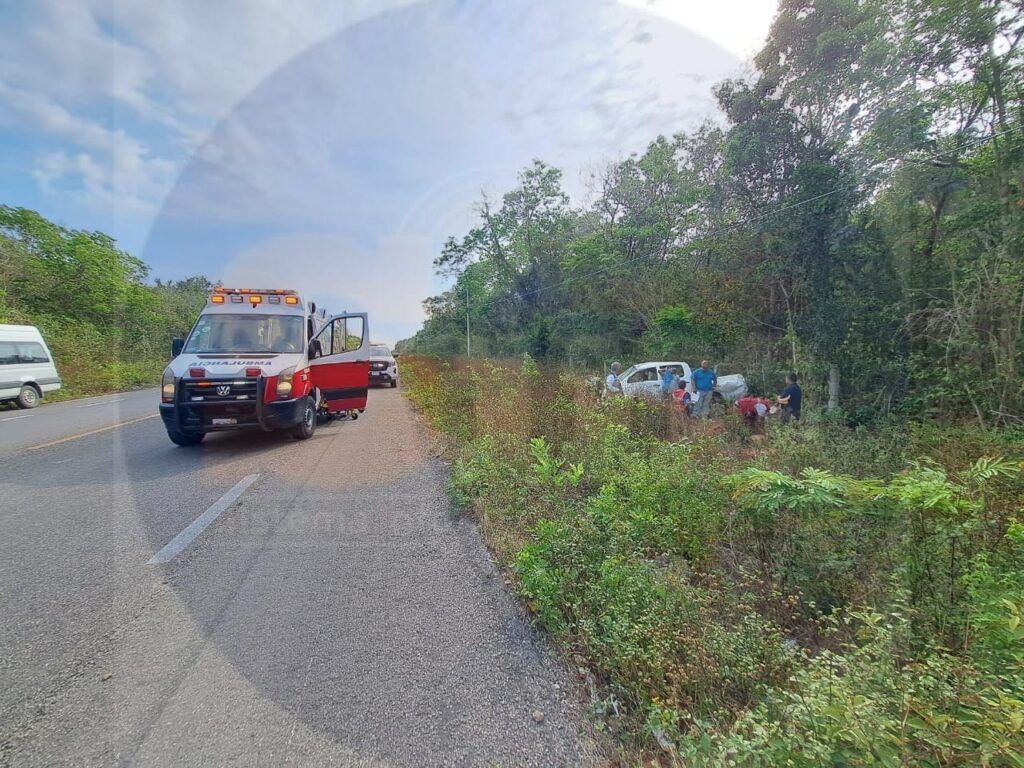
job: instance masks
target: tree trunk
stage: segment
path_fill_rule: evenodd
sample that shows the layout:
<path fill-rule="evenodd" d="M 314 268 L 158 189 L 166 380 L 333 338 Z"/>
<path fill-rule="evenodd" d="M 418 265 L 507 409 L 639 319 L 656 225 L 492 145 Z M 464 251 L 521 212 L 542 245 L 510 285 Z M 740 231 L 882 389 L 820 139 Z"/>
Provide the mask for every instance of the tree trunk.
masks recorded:
<path fill-rule="evenodd" d="M 827 409 L 831 411 L 839 407 L 840 381 L 840 373 L 838 365 L 832 363 L 829 368 L 828 385 L 828 400 Z"/>

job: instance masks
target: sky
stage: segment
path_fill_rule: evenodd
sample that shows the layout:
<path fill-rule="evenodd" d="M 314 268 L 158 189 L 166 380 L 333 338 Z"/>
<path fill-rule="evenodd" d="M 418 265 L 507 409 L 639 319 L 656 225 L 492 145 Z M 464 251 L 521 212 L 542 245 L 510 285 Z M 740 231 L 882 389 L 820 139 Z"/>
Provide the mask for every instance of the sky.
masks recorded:
<path fill-rule="evenodd" d="M 576 203 L 587 200 L 591 177 L 609 163 L 637 152 L 660 133 L 669 135 L 718 117 L 711 93 L 715 81 L 743 74 L 770 26 L 775 0 L 348 0 L 163 0 L 160 4 L 118 0 L 0 0 L 0 198 L 0 203 L 32 208 L 67 226 L 105 231 L 151 266 L 153 278 L 173 279 L 200 273 L 229 285 L 296 288 L 331 311 L 368 311 L 374 338 L 389 343 L 412 334 L 423 320 L 422 300 L 445 287 L 430 265 L 446 237 L 467 231 L 482 193 L 496 199 L 515 184 L 516 173 L 537 157 L 563 170 L 565 186 Z"/>

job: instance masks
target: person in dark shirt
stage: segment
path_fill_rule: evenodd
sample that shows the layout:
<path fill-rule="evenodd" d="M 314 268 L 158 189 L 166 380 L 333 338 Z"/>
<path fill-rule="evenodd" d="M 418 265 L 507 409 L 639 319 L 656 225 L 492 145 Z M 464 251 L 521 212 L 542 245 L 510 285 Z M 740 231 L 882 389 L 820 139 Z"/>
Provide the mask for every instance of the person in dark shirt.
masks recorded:
<path fill-rule="evenodd" d="M 799 422 L 801 415 L 802 395 L 802 391 L 797 381 L 797 375 L 794 371 L 785 376 L 785 387 L 782 393 L 778 398 L 777 401 L 782 408 L 782 423 L 787 424 L 791 418 Z"/>

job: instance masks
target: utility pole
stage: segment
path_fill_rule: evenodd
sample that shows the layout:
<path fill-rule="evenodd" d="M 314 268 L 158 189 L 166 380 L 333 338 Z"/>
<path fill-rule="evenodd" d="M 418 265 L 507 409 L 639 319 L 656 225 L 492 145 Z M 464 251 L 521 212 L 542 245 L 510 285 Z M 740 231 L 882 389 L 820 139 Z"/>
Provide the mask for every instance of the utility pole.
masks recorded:
<path fill-rule="evenodd" d="M 468 284 L 465 289 L 466 303 L 466 338 L 467 358 L 471 357 L 470 338 L 470 314 L 469 293 Z"/>

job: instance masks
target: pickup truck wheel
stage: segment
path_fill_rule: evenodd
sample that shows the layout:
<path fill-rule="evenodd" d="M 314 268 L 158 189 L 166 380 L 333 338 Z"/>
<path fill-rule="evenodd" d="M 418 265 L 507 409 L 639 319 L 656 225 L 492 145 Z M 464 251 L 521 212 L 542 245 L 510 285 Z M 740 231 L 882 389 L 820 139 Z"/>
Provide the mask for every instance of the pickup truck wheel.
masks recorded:
<path fill-rule="evenodd" d="M 175 430 L 167 429 L 169 439 L 178 446 L 189 447 L 199 445 L 204 439 L 207 434 L 202 432 L 194 433 L 187 433 Z"/>
<path fill-rule="evenodd" d="M 25 385 L 21 387 L 19 394 L 16 399 L 17 406 L 23 409 L 30 409 L 39 405 L 40 399 L 39 393 L 33 385 Z"/>
<path fill-rule="evenodd" d="M 306 397 L 303 402 L 302 419 L 292 430 L 292 434 L 296 439 L 303 440 L 308 439 L 313 436 L 317 425 L 317 414 L 315 404 L 311 397 Z"/>

